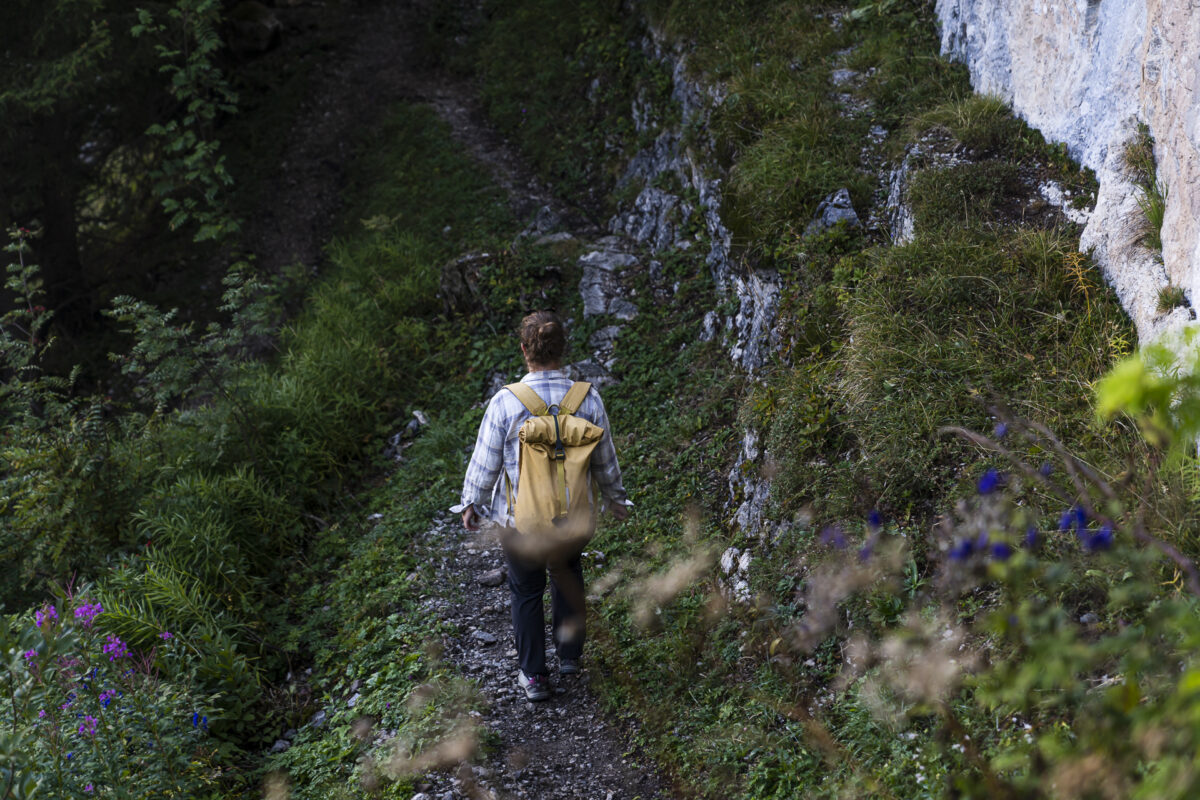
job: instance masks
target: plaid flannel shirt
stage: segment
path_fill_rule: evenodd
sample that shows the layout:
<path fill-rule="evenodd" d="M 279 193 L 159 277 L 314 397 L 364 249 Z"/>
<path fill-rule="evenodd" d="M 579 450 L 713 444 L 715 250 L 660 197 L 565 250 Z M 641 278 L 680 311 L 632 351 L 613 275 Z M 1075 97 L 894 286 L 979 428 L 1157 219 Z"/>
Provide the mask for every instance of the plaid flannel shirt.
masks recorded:
<path fill-rule="evenodd" d="M 482 421 L 464 481 L 460 504 L 449 509 L 459 514 L 472 504 L 480 516 L 506 526 L 512 523 L 502 471 L 509 477 L 515 498 L 518 491 L 519 428 L 531 414 L 512 392 L 502 389 L 491 398 Z M 603 498 L 613 503 L 628 504 L 609 427 L 609 420 L 598 392 L 592 387 L 575 414 L 604 429 L 605 433 L 591 456 L 590 472 Z M 547 370 L 528 373 L 520 380 L 535 390 L 547 404 L 558 403 L 574 383 L 563 370 Z"/>

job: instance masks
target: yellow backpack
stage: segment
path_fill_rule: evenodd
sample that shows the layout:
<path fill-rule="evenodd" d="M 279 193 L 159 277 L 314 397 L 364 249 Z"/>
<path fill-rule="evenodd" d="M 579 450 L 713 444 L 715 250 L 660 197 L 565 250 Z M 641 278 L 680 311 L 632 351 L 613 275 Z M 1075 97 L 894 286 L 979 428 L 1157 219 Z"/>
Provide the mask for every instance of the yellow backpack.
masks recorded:
<path fill-rule="evenodd" d="M 506 479 L 509 508 L 513 510 L 515 528 L 523 535 L 537 537 L 549 543 L 581 542 L 590 538 L 595 529 L 598 495 L 593 503 L 590 482 L 590 461 L 592 453 L 604 434 L 604 429 L 574 415 L 590 389 L 590 382 L 575 382 L 559 404 L 548 406 L 529 385 L 518 383 L 506 386 L 534 416 L 525 421 L 519 431 L 518 491 L 514 507 L 511 483 Z"/>

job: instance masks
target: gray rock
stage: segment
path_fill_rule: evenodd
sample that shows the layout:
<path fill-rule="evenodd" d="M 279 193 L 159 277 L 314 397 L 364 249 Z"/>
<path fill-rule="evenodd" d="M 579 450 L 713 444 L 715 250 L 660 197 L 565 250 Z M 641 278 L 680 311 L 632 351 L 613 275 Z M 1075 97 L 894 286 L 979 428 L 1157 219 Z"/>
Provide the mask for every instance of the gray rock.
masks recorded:
<path fill-rule="evenodd" d="M 852 228 L 861 227 L 861 222 L 853 207 L 848 189 L 842 188 L 826 197 L 818 206 L 814 218 L 805 229 L 804 237 L 811 236 L 825 231 L 842 222 Z"/>
<path fill-rule="evenodd" d="M 477 582 L 484 586 L 494 587 L 502 585 L 507 579 L 507 572 L 505 567 L 501 567 L 482 573 L 477 576 Z"/>
<path fill-rule="evenodd" d="M 638 314 L 638 310 L 635 304 L 623 297 L 618 297 L 612 299 L 609 303 L 609 313 L 613 316 L 624 321 L 629 321 L 635 318 Z"/>
<path fill-rule="evenodd" d="M 589 382 L 598 390 L 617 383 L 617 381 L 604 366 L 592 358 L 569 364 L 566 369 L 572 380 Z"/>
<path fill-rule="evenodd" d="M 478 285 L 481 266 L 493 259 L 492 254 L 484 252 L 471 252 L 444 264 L 441 270 L 439 289 L 439 294 L 443 302 L 446 313 L 469 311 L 479 307 L 480 299 Z"/>
<path fill-rule="evenodd" d="M 424 792 L 419 792 L 412 796 L 411 800 L 433 800 L 432 796 Z"/>
<path fill-rule="evenodd" d="M 622 289 L 619 279 L 620 274 L 626 269 L 638 263 L 636 257 L 618 250 L 603 249 L 589 252 L 579 259 L 579 263 L 582 268 L 582 276 L 580 282 L 580 291 L 583 301 L 585 318 L 610 313 L 610 304 L 620 296 Z"/>
<path fill-rule="evenodd" d="M 716 311 L 709 310 L 706 314 L 702 322 L 702 328 L 699 339 L 703 342 L 708 342 L 713 340 L 716 336 L 720 326 L 720 317 Z"/>
<path fill-rule="evenodd" d="M 533 244 L 537 246 L 544 246 L 571 241 L 575 239 L 574 235 L 565 231 L 543 235 L 534 240 Z"/>
<path fill-rule="evenodd" d="M 276 754 L 284 752 L 290 748 L 291 743 L 285 739 L 277 739 L 269 751 L 272 754 Z"/>
<path fill-rule="evenodd" d="M 733 328 L 736 338 L 729 355 L 734 362 L 752 374 L 766 364 L 772 353 L 779 348 L 780 336 L 775 327 L 781 284 L 778 274 L 769 270 L 761 270 L 733 278 L 733 287 L 739 302 L 739 309 L 733 320 Z"/>
<path fill-rule="evenodd" d="M 323 709 L 317 711 L 309 721 L 310 725 L 318 728 L 323 726 L 327 719 L 327 712 Z"/>
<path fill-rule="evenodd" d="M 1079 619 L 1080 623 L 1086 625 L 1091 625 L 1099 622 L 1099 617 L 1095 613 L 1089 612 L 1082 615 Z"/>
<path fill-rule="evenodd" d="M 357 704 L 361 698 L 361 694 L 356 692 L 346 702 L 347 707 L 354 708 Z"/>
<path fill-rule="evenodd" d="M 597 351 L 611 351 L 621 331 L 621 327 L 616 325 L 609 325 L 594 332 L 588 340 L 589 347 Z"/>
<path fill-rule="evenodd" d="M 496 636 L 488 632 L 481 630 L 476 630 L 471 633 L 471 638 L 486 645 L 495 644 L 498 640 Z"/>
<path fill-rule="evenodd" d="M 289 729 L 283 734 L 283 738 L 290 741 L 294 739 L 298 735 L 298 731 L 295 729 Z"/>

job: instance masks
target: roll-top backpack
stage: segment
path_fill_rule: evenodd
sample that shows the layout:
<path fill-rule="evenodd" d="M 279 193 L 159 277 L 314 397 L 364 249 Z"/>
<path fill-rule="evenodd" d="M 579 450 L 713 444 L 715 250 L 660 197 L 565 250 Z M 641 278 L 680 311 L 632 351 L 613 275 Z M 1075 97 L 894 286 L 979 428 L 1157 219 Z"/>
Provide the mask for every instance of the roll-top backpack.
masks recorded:
<path fill-rule="evenodd" d="M 542 538 L 551 541 L 581 541 L 590 538 L 595 530 L 598 495 L 591 486 L 590 463 L 592 453 L 604 434 L 604 430 L 575 414 L 590 389 L 590 382 L 575 382 L 559 403 L 548 406 L 528 384 L 517 383 L 506 386 L 522 403 L 533 416 L 525 421 L 519 431 L 518 492 L 514 502 L 511 483 L 506 479 L 509 508 L 513 510 L 515 528 L 522 535 Z"/>

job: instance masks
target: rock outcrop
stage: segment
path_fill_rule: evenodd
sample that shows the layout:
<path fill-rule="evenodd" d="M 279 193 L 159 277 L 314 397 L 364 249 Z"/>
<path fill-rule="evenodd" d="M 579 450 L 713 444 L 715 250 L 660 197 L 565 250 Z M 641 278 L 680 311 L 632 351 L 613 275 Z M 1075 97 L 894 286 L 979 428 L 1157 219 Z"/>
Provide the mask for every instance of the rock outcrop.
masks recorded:
<path fill-rule="evenodd" d="M 1011 104 L 1014 111 L 1051 140 L 1065 143 L 1073 156 L 1096 172 L 1100 187 L 1095 209 L 1085 229 L 1081 247 L 1092 252 L 1146 341 L 1177 327 L 1192 317 L 1190 309 L 1177 308 L 1165 313 L 1158 312 L 1158 294 L 1168 283 L 1183 288 L 1193 305 L 1200 296 L 1200 40 L 1200 18 L 1192 4 L 1168 0 L 936 0 L 944 54 L 967 64 L 975 90 L 1000 96 Z M 1142 246 L 1138 187 L 1128 177 L 1122 154 L 1141 122 L 1147 125 L 1154 139 L 1157 176 L 1167 193 L 1162 257 Z"/>

